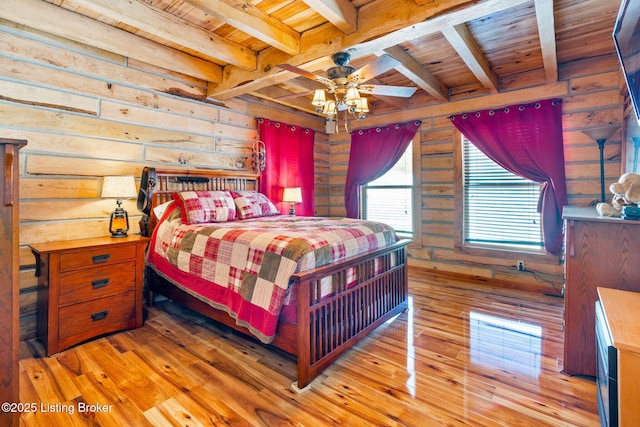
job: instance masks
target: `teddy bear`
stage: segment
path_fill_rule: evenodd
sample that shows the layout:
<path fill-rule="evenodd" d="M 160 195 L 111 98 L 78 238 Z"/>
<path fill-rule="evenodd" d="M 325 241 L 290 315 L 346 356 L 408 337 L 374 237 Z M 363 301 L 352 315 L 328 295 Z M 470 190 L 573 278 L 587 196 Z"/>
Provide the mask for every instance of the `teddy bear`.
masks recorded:
<path fill-rule="evenodd" d="M 613 217 L 621 215 L 622 208 L 626 205 L 637 203 L 640 203 L 640 174 L 632 173 L 624 173 L 616 183 L 612 183 L 609 189 L 614 195 L 611 204 L 603 203 L 598 203 L 595 208 L 600 216 L 609 216 Z"/>

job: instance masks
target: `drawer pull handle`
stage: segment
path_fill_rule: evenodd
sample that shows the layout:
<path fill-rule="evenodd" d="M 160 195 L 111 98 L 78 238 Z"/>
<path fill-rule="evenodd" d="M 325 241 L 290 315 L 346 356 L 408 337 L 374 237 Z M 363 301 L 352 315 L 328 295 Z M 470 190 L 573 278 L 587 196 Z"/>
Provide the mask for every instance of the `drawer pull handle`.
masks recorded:
<path fill-rule="evenodd" d="M 109 257 L 110 259 L 110 254 L 103 254 L 101 255 L 97 255 L 92 257 L 93 263 L 102 263 L 108 261 Z"/>
<path fill-rule="evenodd" d="M 107 286 L 110 280 L 109 278 L 104 278 L 106 279 L 95 280 L 91 282 L 92 288 L 95 289 L 99 289 L 104 287 Z"/>
<path fill-rule="evenodd" d="M 109 312 L 108 310 L 104 310 L 104 311 L 92 314 L 91 313 L 91 317 L 92 321 L 97 321 L 105 319 L 108 316 Z"/>

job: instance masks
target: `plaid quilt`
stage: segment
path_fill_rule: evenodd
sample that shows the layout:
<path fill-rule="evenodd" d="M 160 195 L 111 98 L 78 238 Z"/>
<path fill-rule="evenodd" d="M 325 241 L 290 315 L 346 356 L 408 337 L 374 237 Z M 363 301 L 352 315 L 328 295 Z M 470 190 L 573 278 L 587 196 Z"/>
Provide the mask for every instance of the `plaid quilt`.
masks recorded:
<path fill-rule="evenodd" d="M 167 212 L 156 228 L 147 257 L 147 264 L 181 288 L 211 305 L 225 311 L 235 319 L 237 324 L 246 327 L 263 342 L 268 343 L 273 340 L 279 316 L 288 293 L 292 274 L 335 262 L 348 257 L 387 246 L 398 240 L 392 227 L 382 223 L 344 218 L 302 217 L 280 215 L 219 223 L 195 224 L 184 224 L 176 211 Z"/>

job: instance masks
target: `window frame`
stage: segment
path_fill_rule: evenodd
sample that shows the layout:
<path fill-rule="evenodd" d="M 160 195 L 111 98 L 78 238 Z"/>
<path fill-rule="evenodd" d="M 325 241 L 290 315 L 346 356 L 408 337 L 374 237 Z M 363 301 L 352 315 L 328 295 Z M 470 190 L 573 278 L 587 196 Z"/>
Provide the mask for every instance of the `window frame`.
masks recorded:
<path fill-rule="evenodd" d="M 422 248 L 422 233 L 421 192 L 419 191 L 421 183 L 421 170 L 422 166 L 421 157 L 421 144 L 420 129 L 411 141 L 412 169 L 412 183 L 410 187 L 412 191 L 411 201 L 412 205 L 412 222 L 413 234 L 410 236 L 406 234 L 399 234 L 400 238 L 410 239 L 413 242 L 408 246 L 411 248 Z M 361 187 L 360 213 L 362 218 L 364 218 L 365 201 L 364 201 L 366 190 Z"/>
<path fill-rule="evenodd" d="M 463 136 L 460 131 L 454 128 L 453 142 L 454 194 L 454 251 L 474 256 L 497 257 L 512 260 L 519 260 L 546 263 L 557 264 L 559 258 L 547 252 L 543 247 L 539 249 L 535 248 L 528 248 L 517 246 L 506 246 L 465 242 L 465 212 L 464 167 Z"/>

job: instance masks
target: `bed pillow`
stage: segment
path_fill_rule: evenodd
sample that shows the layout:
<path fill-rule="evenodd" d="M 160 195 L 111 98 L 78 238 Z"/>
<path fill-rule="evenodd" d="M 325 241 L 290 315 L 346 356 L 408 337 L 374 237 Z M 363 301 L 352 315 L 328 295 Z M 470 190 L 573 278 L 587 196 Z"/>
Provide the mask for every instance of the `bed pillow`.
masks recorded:
<path fill-rule="evenodd" d="M 276 215 L 281 214 L 275 206 L 264 194 L 250 191 L 231 191 L 231 194 L 235 203 L 238 218 L 243 219 L 255 218 L 259 217 Z"/>
<path fill-rule="evenodd" d="M 163 214 L 172 203 L 176 203 L 172 200 L 167 202 L 166 202 L 159 205 L 153 208 L 153 212 L 156 218 L 158 219 L 162 218 Z"/>
<path fill-rule="evenodd" d="M 224 222 L 233 220 L 236 216 L 236 210 L 234 201 L 229 191 L 202 191 L 185 191 L 173 194 L 173 198 L 181 209 L 183 223 L 192 224 L 214 222 Z"/>

